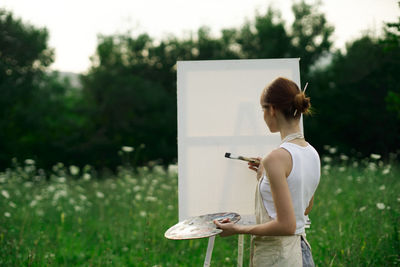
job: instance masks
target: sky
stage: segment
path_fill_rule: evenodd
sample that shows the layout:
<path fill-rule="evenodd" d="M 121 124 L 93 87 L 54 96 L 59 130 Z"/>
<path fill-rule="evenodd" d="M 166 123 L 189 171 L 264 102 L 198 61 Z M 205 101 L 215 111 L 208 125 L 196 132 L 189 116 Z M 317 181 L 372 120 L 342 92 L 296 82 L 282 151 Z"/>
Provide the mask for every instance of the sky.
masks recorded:
<path fill-rule="evenodd" d="M 1 0 L 0 7 L 12 12 L 17 17 L 37 27 L 46 27 L 50 33 L 49 46 L 55 49 L 55 62 L 51 65 L 51 69 L 66 72 L 81 73 L 87 71 L 90 66 L 90 56 L 94 55 L 97 44 L 97 38 L 98 34 L 108 35 L 118 33 L 125 33 L 129 30 L 135 36 L 142 33 L 147 33 L 156 40 L 161 40 L 170 35 L 182 38 L 198 30 L 202 25 L 210 27 L 214 35 L 218 36 L 221 29 L 230 28 L 239 28 L 247 20 L 253 20 L 257 12 L 264 14 L 269 6 L 280 11 L 288 27 L 294 19 L 291 9 L 293 0 L 149 0 L 35 0 Z M 327 21 L 335 27 L 333 38 L 335 48 L 343 49 L 347 42 L 359 37 L 368 30 L 374 34 L 379 34 L 384 22 L 395 22 L 400 15 L 400 9 L 397 4 L 398 0 L 321 0 L 322 4 L 320 10 L 326 15 Z M 305 1 L 310 4 L 316 1 Z"/>

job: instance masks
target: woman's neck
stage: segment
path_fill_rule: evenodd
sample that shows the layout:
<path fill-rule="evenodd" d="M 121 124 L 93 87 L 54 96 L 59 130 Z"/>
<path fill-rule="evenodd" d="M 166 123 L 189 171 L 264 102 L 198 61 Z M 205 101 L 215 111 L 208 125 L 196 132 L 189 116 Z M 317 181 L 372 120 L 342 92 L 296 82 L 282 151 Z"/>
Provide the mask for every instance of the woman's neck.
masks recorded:
<path fill-rule="evenodd" d="M 291 122 L 282 124 L 280 130 L 281 140 L 282 140 L 287 136 L 291 134 L 301 132 L 300 126 L 298 121 L 293 121 Z"/>

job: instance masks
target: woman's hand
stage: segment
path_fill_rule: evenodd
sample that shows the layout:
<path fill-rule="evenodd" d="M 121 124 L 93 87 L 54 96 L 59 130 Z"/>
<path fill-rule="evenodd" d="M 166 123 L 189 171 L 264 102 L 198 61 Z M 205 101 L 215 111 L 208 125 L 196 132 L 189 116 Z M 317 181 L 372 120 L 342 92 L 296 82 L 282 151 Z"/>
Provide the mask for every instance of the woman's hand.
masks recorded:
<path fill-rule="evenodd" d="M 229 218 L 226 218 L 221 221 L 215 220 L 214 219 L 214 224 L 216 224 L 217 228 L 222 229 L 223 231 L 220 235 L 221 237 L 225 237 L 233 235 L 239 233 L 237 232 L 238 228 L 237 225 L 235 223 L 231 222 Z"/>
<path fill-rule="evenodd" d="M 262 158 L 259 157 L 255 158 L 250 158 L 256 161 L 254 162 L 248 162 L 248 168 L 251 170 L 255 171 L 257 174 L 257 180 L 259 180 L 262 175 L 264 168 L 262 166 L 261 162 Z"/>

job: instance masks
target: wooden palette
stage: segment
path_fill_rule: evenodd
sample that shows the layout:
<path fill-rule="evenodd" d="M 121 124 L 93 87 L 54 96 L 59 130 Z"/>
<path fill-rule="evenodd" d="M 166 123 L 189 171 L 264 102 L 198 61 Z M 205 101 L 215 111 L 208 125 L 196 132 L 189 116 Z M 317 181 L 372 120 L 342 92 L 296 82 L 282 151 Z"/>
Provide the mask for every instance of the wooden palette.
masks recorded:
<path fill-rule="evenodd" d="M 234 223 L 238 222 L 241 218 L 239 214 L 230 212 L 224 212 L 220 213 L 208 214 L 189 218 L 185 220 L 178 223 L 167 230 L 164 235 L 166 238 L 175 240 L 194 239 L 210 237 L 218 234 L 222 232 L 222 230 L 217 228 L 213 221 L 217 220 L 221 221 L 227 218 Z"/>

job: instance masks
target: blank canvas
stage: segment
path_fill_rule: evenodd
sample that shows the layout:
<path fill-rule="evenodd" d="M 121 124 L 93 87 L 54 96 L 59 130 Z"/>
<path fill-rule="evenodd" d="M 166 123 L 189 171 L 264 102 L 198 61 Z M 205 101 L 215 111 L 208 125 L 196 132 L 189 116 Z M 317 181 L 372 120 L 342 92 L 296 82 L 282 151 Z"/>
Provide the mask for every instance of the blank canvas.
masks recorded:
<path fill-rule="evenodd" d="M 254 197 L 256 182 L 255 173 L 247 168 L 247 162 L 228 159 L 224 157 L 226 152 L 249 157 L 262 157 L 280 145 L 280 133 L 271 133 L 263 120 L 263 113 L 260 104 L 260 96 L 265 86 L 279 76 L 288 78 L 300 85 L 299 59 L 289 59 L 231 60 L 205 61 L 178 61 L 177 66 L 178 134 L 178 158 L 179 220 L 181 221 L 189 217 L 218 212 L 238 212 L 243 218 L 252 219 L 254 212 Z"/>

